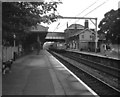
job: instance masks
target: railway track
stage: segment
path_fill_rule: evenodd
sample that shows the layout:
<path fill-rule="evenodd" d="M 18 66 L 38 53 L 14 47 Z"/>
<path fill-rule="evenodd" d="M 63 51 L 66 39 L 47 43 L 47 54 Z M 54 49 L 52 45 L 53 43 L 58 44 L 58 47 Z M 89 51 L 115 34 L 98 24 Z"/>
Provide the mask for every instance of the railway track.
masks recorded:
<path fill-rule="evenodd" d="M 82 58 L 75 54 L 74 56 L 72 52 L 72 54 L 69 52 L 65 53 L 67 54 L 62 54 L 63 56 L 68 57 L 71 59 L 75 60 L 76 61 L 84 64 L 88 66 L 103 72 L 110 75 L 111 76 L 118 78 L 120 78 L 120 75 L 119 77 L 120 73 L 120 69 L 110 66 L 105 65 L 97 62 L 92 61 L 88 59 Z"/>
<path fill-rule="evenodd" d="M 82 80 L 90 87 L 99 95 L 101 96 L 106 95 L 115 95 L 119 96 L 120 92 L 120 90 L 112 86 L 98 78 L 86 71 L 78 67 L 73 64 L 72 64 L 69 62 L 65 60 L 57 54 L 50 51 L 50 53 L 54 56 L 60 61 L 68 68 L 74 73 Z M 75 59 L 78 61 L 76 57 Z M 87 60 L 86 64 L 88 62 Z M 67 55 L 66 53 L 65 55 Z M 70 55 L 69 56 L 70 58 Z"/>

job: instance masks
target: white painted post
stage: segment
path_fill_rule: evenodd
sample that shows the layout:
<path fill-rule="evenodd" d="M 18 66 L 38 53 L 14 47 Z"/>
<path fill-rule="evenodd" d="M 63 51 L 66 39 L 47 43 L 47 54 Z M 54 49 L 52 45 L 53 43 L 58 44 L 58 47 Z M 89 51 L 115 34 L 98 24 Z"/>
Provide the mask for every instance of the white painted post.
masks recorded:
<path fill-rule="evenodd" d="M 98 44 L 98 40 L 97 27 L 97 18 L 94 20 L 96 21 L 95 26 L 95 52 L 97 52 Z"/>

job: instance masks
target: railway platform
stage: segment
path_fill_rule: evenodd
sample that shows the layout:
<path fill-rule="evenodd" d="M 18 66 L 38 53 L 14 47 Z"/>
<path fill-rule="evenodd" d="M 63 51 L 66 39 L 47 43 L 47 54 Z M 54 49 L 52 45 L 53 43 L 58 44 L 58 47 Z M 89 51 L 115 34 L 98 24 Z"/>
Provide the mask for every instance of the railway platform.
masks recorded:
<path fill-rule="evenodd" d="M 33 53 L 24 57 L 20 58 L 13 63 L 12 68 L 12 72 L 2 76 L 2 95 L 88 95 L 88 96 L 92 95 L 92 97 L 98 97 L 98 95 L 83 82 L 79 79 L 70 71 L 61 63 L 54 57 L 48 52 L 45 50 L 41 50 L 40 54 L 38 55 L 35 54 L 37 53 Z"/>
<path fill-rule="evenodd" d="M 76 49 L 68 49 L 68 51 L 76 52 L 80 53 L 78 52 L 85 54 L 93 55 L 94 56 L 98 56 L 106 58 L 107 57 L 108 58 L 113 59 L 120 60 L 120 54 L 118 57 L 118 54 L 114 54 L 108 51 L 106 51 L 106 55 L 105 57 L 105 54 L 92 52 L 81 51 Z"/>

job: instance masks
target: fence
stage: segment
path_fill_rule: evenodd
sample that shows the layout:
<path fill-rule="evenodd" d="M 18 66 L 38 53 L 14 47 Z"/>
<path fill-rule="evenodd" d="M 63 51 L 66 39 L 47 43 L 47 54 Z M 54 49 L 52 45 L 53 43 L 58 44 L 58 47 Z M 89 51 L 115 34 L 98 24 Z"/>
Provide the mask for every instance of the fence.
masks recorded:
<path fill-rule="evenodd" d="M 18 54 L 18 47 L 2 47 L 2 62 L 6 62 L 10 60 L 13 60 L 15 57 L 15 53 Z"/>

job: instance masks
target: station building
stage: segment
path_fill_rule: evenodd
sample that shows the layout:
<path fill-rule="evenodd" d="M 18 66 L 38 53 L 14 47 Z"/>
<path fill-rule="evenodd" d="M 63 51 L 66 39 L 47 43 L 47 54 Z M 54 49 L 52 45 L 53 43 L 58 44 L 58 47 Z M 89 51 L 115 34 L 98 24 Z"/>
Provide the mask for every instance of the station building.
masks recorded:
<path fill-rule="evenodd" d="M 89 25 L 88 20 L 85 20 L 84 26 L 79 24 L 73 24 L 67 27 L 64 32 L 65 32 L 65 36 L 67 47 L 67 48 L 81 50 L 87 50 L 94 51 L 95 49 L 95 33 L 94 29 L 89 29 Z"/>

